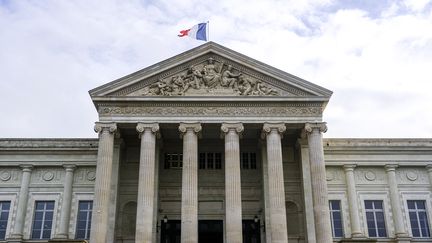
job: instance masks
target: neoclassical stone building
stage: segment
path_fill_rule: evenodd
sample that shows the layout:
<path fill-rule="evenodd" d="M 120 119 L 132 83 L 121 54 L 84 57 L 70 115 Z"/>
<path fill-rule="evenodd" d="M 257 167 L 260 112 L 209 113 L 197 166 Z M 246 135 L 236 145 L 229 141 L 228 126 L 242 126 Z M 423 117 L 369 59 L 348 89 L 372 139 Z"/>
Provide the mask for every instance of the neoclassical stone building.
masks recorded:
<path fill-rule="evenodd" d="M 432 139 L 323 139 L 322 134 L 328 129 L 321 116 L 333 92 L 211 42 L 89 91 L 99 116 L 94 129 L 99 135 L 99 139 L 0 139 L 0 242 L 81 242 L 88 240 L 93 243 L 161 242 L 165 243 L 222 242 L 230 243 L 285 242 L 325 243 L 330 242 L 430 242 L 432 177 Z"/>

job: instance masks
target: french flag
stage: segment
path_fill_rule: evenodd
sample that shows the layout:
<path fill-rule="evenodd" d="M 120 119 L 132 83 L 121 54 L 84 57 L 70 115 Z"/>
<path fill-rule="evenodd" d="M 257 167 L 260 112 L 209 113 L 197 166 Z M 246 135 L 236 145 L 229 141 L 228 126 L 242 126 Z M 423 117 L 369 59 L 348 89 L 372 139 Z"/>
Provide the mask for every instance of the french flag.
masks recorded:
<path fill-rule="evenodd" d="M 200 23 L 194 26 L 189 29 L 181 30 L 179 35 L 177 36 L 182 37 L 186 36 L 199 40 L 207 41 L 208 36 L 207 31 L 208 27 L 208 23 Z"/>

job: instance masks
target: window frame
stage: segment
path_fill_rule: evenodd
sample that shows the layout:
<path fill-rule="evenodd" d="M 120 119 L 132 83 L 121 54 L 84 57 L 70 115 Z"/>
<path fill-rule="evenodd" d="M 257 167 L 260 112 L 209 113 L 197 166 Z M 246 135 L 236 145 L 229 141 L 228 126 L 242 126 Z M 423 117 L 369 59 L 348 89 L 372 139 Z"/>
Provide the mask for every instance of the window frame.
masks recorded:
<path fill-rule="evenodd" d="M 205 170 L 210 171 L 214 170 L 216 171 L 223 170 L 224 168 L 224 161 L 223 152 L 215 151 L 199 151 L 198 154 L 198 169 L 201 170 Z M 208 166 L 210 165 L 209 160 L 210 156 L 212 160 L 211 163 L 212 166 Z M 204 155 L 204 161 L 200 160 L 202 159 L 202 155 Z M 219 161 L 216 159 L 220 159 Z M 211 155 L 211 156 L 208 155 L 212 154 Z"/>
<path fill-rule="evenodd" d="M 328 202 L 329 206 L 330 220 L 331 220 L 332 236 L 334 238 L 343 238 L 345 234 L 344 219 L 343 214 L 344 216 L 343 209 L 342 200 L 338 199 L 329 199 Z M 335 231 L 334 225 L 334 221 L 333 212 L 338 212 L 340 213 L 340 217 L 342 229 L 342 233 L 341 236 L 336 236 Z M 332 201 L 339 202 L 339 210 L 333 210 L 331 207 L 331 203 Z"/>
<path fill-rule="evenodd" d="M 364 213 L 366 224 L 367 225 L 367 214 L 368 212 L 372 212 L 374 217 L 374 223 L 376 236 L 370 236 L 369 233 L 369 227 L 367 226 L 366 229 L 368 233 L 368 236 L 372 238 L 389 238 L 389 234 L 388 230 L 387 221 L 386 217 L 385 204 L 384 200 L 376 199 L 367 199 L 363 201 L 364 209 Z M 383 215 L 385 235 L 384 236 L 380 236 L 379 233 L 379 231 L 377 223 L 377 213 L 379 213 L 380 211 Z M 373 209 L 366 209 L 366 201 L 377 202 L 381 202 L 382 208 L 380 209 L 376 209 L 375 206 L 375 202 L 373 205 Z"/>
<path fill-rule="evenodd" d="M 76 222 L 75 227 L 75 239 L 86 240 L 88 240 L 90 237 L 91 227 L 91 223 L 93 211 L 93 200 L 78 200 L 77 215 L 77 217 L 75 221 Z M 88 209 L 88 208 L 83 211 L 86 212 L 86 221 L 85 236 L 82 238 L 78 237 L 78 231 L 79 215 L 81 211 L 80 210 L 80 205 L 83 201 L 84 204 L 84 202 L 88 203 L 91 202 L 91 210 Z"/>
<path fill-rule="evenodd" d="M 7 237 L 7 229 L 9 225 L 9 221 L 11 210 L 12 202 L 8 200 L 0 200 L 0 215 L 7 211 L 7 218 L 5 219 L 6 223 L 4 231 L 5 232 L 4 237 L 5 238 L 0 238 L 0 241 L 2 241 L 6 239 Z M 8 210 L 3 209 L 3 204 L 5 204 L 8 203 L 9 205 L 9 206 Z"/>
<path fill-rule="evenodd" d="M 410 236 L 416 239 L 431 239 L 432 237 L 432 201 L 431 199 L 432 195 L 431 193 L 426 191 L 422 192 L 418 192 L 406 191 L 402 193 L 404 211 L 405 213 L 405 219 L 409 228 L 408 230 Z M 418 200 L 425 201 L 426 213 L 428 220 L 430 237 L 414 237 L 412 233 L 412 227 L 409 214 L 408 206 L 407 201 L 409 200 Z"/>
<path fill-rule="evenodd" d="M 10 202 L 10 206 L 8 218 L 8 221 L 5 234 L 5 238 L 6 238 L 10 237 L 11 229 L 12 214 L 13 214 L 15 207 L 16 200 L 17 198 L 18 192 L 16 193 L 9 193 L 1 194 L 0 197 L 0 201 L 8 201 Z M 1 241 L 3 241 L 4 240 L 0 240 Z"/>
<path fill-rule="evenodd" d="M 26 239 L 31 239 L 33 227 L 33 224 L 35 213 L 34 214 L 35 208 L 35 202 L 38 201 L 55 201 L 54 205 L 53 222 L 52 221 L 53 227 L 51 233 L 50 239 L 52 239 L 54 236 L 56 229 L 57 224 L 58 208 L 58 203 L 60 200 L 61 194 L 57 192 L 56 193 L 38 192 L 30 192 L 29 195 L 27 207 L 27 214 L 31 218 L 25 222 L 23 235 L 24 235 L 28 238 Z"/>
<path fill-rule="evenodd" d="M 54 220 L 56 212 L 56 201 L 54 200 L 36 200 L 33 205 L 33 215 L 32 224 L 30 232 L 30 239 L 33 240 L 48 240 L 52 238 L 53 233 L 55 230 Z M 38 237 L 33 237 L 35 226 L 36 214 L 38 211 L 37 207 L 38 203 L 46 203 L 44 204 L 44 208 L 42 211 L 43 214 L 42 219 L 42 224 L 40 230 L 42 232 L 40 232 Z M 44 233 L 45 229 L 44 229 L 43 225 L 46 221 L 45 215 L 48 213 L 51 212 L 52 214 L 51 223 L 51 227 L 49 230 L 50 236 L 47 238 L 43 238 Z M 47 202 L 48 203 L 53 203 L 53 208 L 51 209 L 46 209 Z"/>
<path fill-rule="evenodd" d="M 93 201 L 93 204 L 94 202 L 94 195 L 93 193 L 81 192 L 77 192 L 73 194 L 73 198 L 71 208 L 71 222 L 74 222 L 73 227 L 70 227 L 69 231 L 69 235 L 75 237 L 77 232 L 76 231 L 76 226 L 78 218 L 79 208 L 79 201 Z M 93 205 L 93 210 L 94 208 L 94 204 Z"/>
<path fill-rule="evenodd" d="M 361 191 L 363 187 L 358 185 L 357 190 L 360 190 L 358 194 L 359 210 L 361 219 L 363 223 L 363 227 L 365 235 L 367 236 L 369 235 L 366 216 L 365 206 L 364 201 L 367 200 L 383 200 L 384 218 L 387 236 L 383 238 L 393 238 L 395 237 L 394 227 L 390 227 L 390 222 L 393 222 L 390 217 L 391 213 L 390 210 L 391 210 L 389 198 L 389 192 L 385 191 L 377 191 L 372 190 L 365 192 L 366 191 Z M 376 239 L 384 239 L 381 237 L 370 237 Z"/>
<path fill-rule="evenodd" d="M 241 170 L 250 171 L 258 170 L 259 169 L 258 162 L 258 156 L 259 156 L 258 152 L 254 151 L 240 151 L 240 166 Z M 246 160 L 245 159 L 245 154 L 247 155 Z M 254 157 L 252 155 L 253 153 Z M 253 157 L 254 159 L 254 160 L 252 159 Z M 255 166 L 252 166 L 253 165 Z"/>

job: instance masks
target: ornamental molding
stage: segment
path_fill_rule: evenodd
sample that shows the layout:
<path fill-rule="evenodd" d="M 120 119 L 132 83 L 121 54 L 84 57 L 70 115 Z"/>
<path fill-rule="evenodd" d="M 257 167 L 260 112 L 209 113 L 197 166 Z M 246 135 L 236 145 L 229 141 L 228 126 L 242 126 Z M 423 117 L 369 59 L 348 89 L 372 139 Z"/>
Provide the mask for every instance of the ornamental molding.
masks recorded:
<path fill-rule="evenodd" d="M 100 117 L 107 116 L 157 116 L 180 117 L 196 116 L 209 117 L 217 117 L 221 116 L 228 117 L 254 117 L 258 116 L 285 117 L 289 116 L 306 117 L 317 117 L 322 115 L 322 106 L 313 106 L 294 104 L 268 104 L 267 106 L 243 104 L 230 104 L 226 105 L 216 104 L 203 104 L 185 105 L 177 103 L 165 103 L 163 104 L 147 104 L 123 106 L 112 104 L 114 105 L 100 105 L 98 110 Z"/>

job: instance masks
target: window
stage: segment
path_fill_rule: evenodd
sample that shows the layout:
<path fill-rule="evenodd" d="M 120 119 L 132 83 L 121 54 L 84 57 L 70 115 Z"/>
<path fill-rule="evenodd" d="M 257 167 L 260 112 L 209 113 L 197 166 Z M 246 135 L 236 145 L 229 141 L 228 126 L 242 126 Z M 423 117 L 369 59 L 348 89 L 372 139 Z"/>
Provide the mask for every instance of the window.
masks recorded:
<path fill-rule="evenodd" d="M 241 168 L 244 169 L 255 169 L 257 168 L 256 157 L 256 153 L 252 153 L 244 152 L 246 153 L 241 153 L 241 159 L 240 157 L 241 163 Z"/>
<path fill-rule="evenodd" d="M 430 231 L 428 223 L 427 213 L 424 200 L 408 200 L 407 202 L 409 215 L 411 226 L 412 233 L 413 237 L 419 237 L 426 238 L 430 237 Z"/>
<path fill-rule="evenodd" d="M 222 169 L 222 154 L 220 153 L 199 153 L 199 169 Z"/>
<path fill-rule="evenodd" d="M 10 206 L 10 201 L 0 201 L 0 240 L 4 240 L 5 239 L 7 226 L 9 214 Z"/>
<path fill-rule="evenodd" d="M 382 200 L 365 200 L 365 207 L 367 224 L 369 237 L 387 237 L 387 236 L 384 217 L 383 202 Z"/>
<path fill-rule="evenodd" d="M 92 209 L 93 203 L 92 201 L 79 201 L 78 212 L 76 230 L 76 239 L 89 239 L 91 226 Z"/>
<path fill-rule="evenodd" d="M 164 167 L 165 169 L 176 168 L 182 168 L 182 164 L 183 156 L 181 153 L 165 153 L 165 160 Z"/>
<path fill-rule="evenodd" d="M 330 200 L 329 203 L 330 214 L 332 230 L 333 237 L 338 238 L 343 237 L 343 228 L 342 217 L 341 204 L 339 200 Z"/>
<path fill-rule="evenodd" d="M 32 233 L 31 239 L 50 239 L 51 235 L 52 223 L 53 218 L 54 206 L 55 202 L 53 201 L 36 201 L 35 206 L 35 210 L 33 222 Z"/>

